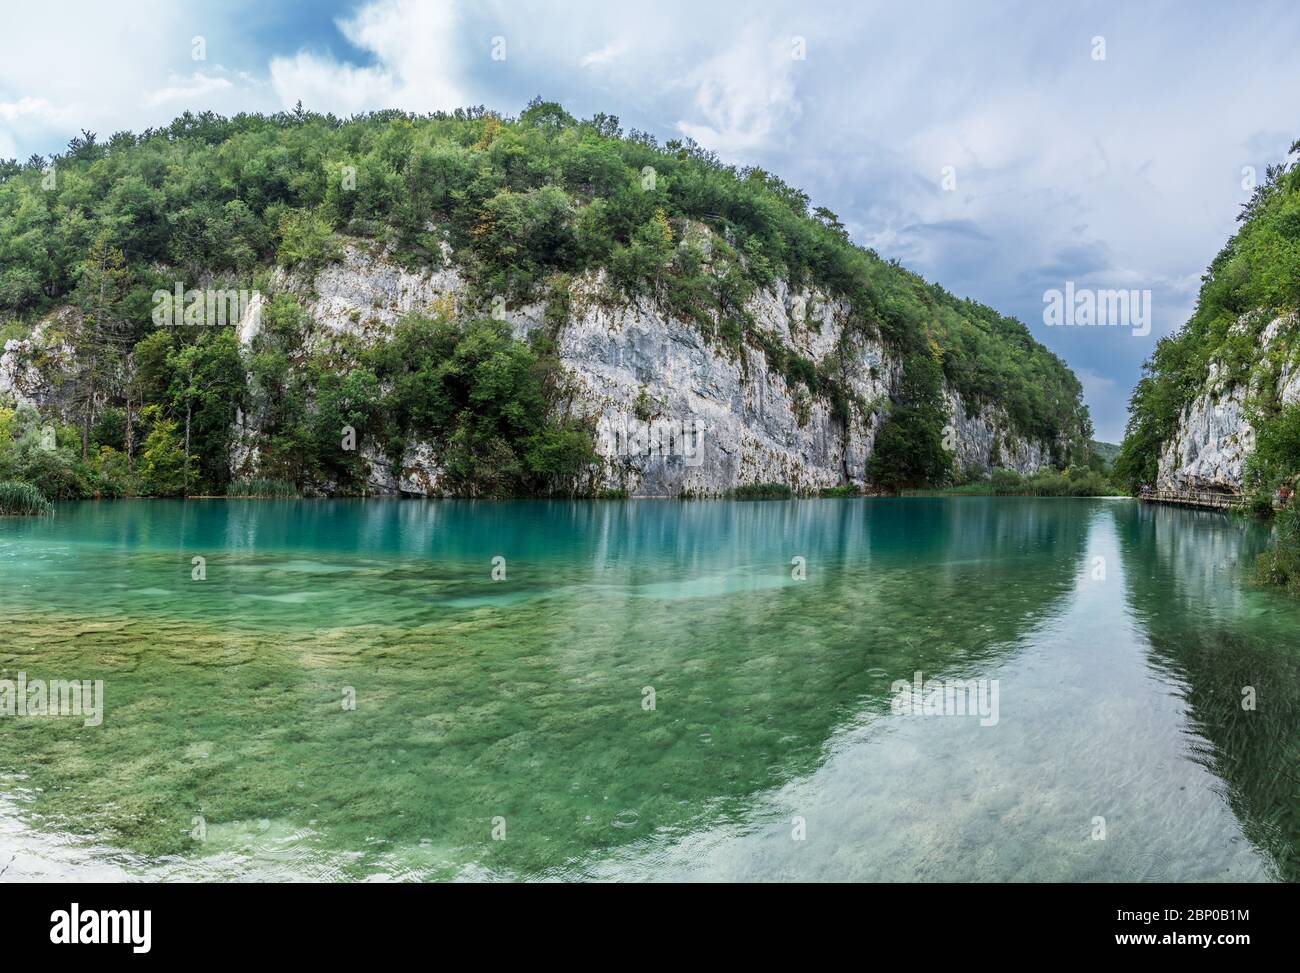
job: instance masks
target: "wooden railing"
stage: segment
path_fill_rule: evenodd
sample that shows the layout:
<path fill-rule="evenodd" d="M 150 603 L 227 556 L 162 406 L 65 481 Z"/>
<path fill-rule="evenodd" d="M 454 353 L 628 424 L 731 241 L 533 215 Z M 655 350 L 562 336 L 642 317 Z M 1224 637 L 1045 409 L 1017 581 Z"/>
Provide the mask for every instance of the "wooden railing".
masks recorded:
<path fill-rule="evenodd" d="M 1240 508 L 1246 504 L 1246 498 L 1240 495 L 1221 493 L 1210 491 L 1153 491 L 1139 494 L 1138 499 L 1148 501 L 1223 510 Z"/>

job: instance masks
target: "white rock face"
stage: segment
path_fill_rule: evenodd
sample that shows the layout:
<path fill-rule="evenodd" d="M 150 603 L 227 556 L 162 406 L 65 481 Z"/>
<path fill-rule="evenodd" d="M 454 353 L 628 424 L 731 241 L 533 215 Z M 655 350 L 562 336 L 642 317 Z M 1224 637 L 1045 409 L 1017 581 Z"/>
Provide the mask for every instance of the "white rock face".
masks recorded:
<path fill-rule="evenodd" d="M 376 495 L 412 494 L 434 497 L 451 495 L 440 460 L 432 446 L 426 443 L 419 443 L 409 449 L 400 466 L 396 466 L 386 457 L 373 448 L 362 449 L 361 456 L 369 465 L 369 475 L 366 486 L 367 491 Z"/>
<path fill-rule="evenodd" d="M 1002 410 L 986 403 L 979 408 L 974 416 L 968 417 L 965 405 L 956 391 L 948 391 L 946 395 L 953 434 L 954 468 L 959 473 L 971 468 L 987 470 L 996 467 L 1011 469 L 1028 476 L 1051 463 L 1051 449 L 1041 442 L 1029 441 L 1008 431 L 1011 425 Z"/>
<path fill-rule="evenodd" d="M 1247 415 L 1247 386 L 1229 379 L 1222 361 L 1211 361 L 1204 389 L 1181 413 L 1175 436 L 1163 444 L 1158 469 L 1157 488 L 1163 490 L 1210 490 L 1239 492 L 1242 486 L 1244 462 L 1255 447 L 1255 431 Z M 1298 322 L 1295 313 L 1274 318 L 1259 334 L 1257 361 L 1262 361 L 1272 352 L 1284 352 Z M 1276 394 L 1280 403 L 1289 404 L 1300 401 L 1300 363 L 1294 351 L 1283 363 L 1272 389 L 1263 388 L 1256 391 Z M 1233 328 L 1238 331 L 1245 330 L 1251 315 L 1245 315 Z"/>
<path fill-rule="evenodd" d="M 792 392 L 783 376 L 770 372 L 763 351 L 746 346 L 738 358 L 703 338 L 697 326 L 676 320 L 649 306 L 603 306 L 597 298 L 601 281 L 589 280 L 575 294 L 569 322 L 560 331 L 557 348 L 575 387 L 573 412 L 602 422 L 617 433 L 613 441 L 598 444 L 607 460 L 600 485 L 641 496 L 714 495 L 740 484 L 781 481 L 801 490 L 861 480 L 879 420 L 879 410 L 855 419 L 848 436 L 831 416 L 828 402 Z M 815 320 L 798 316 L 807 307 L 806 296 L 778 292 L 764 295 L 752 309 L 758 325 L 778 336 L 782 343 L 810 359 L 821 359 L 833 350 L 842 331 L 836 319 L 844 309 L 825 303 Z M 877 343 L 867 342 L 851 349 L 847 365 L 853 389 L 867 402 L 884 403 L 888 380 L 898 369 Z M 658 455 L 635 433 L 648 424 L 658 429 L 687 427 L 692 433 L 691 443 L 670 442 Z M 699 454 L 685 455 L 687 445 L 694 451 L 694 430 L 703 429 Z"/>
<path fill-rule="evenodd" d="M 45 380 L 31 363 L 32 343 L 29 339 L 11 339 L 6 341 L 0 359 L 0 395 L 10 395 L 18 405 L 39 405 Z"/>
<path fill-rule="evenodd" d="M 859 401 L 846 430 L 825 400 L 808 395 L 801 383 L 791 390 L 784 376 L 770 370 L 763 352 L 747 345 L 738 356 L 703 337 L 697 325 L 672 318 L 650 302 L 610 302 L 601 273 L 576 280 L 571 288 L 569 317 L 556 336 L 558 353 L 570 377 L 569 413 L 597 423 L 597 447 L 605 462 L 594 478 L 597 488 L 626 490 L 632 496 L 717 495 L 744 483 L 779 482 L 804 490 L 863 482 L 871 449 L 902 367 L 878 341 L 846 336 L 849 307 L 816 291 L 792 292 L 782 283 L 756 297 L 749 308 L 757 325 L 787 349 L 812 362 L 835 366 Z M 281 272 L 273 283 L 295 293 L 322 332 L 373 337 L 386 333 L 405 313 L 487 314 L 494 309 L 468 306 L 466 282 L 447 260 L 446 269 L 414 274 L 393 264 L 365 243 L 346 243 L 342 262 L 323 269 L 312 282 Z M 986 405 L 970 418 L 958 395 L 947 394 L 957 468 L 990 467 L 995 444 L 1003 465 L 1028 475 L 1050 462 L 1049 447 L 1012 434 L 1004 412 Z M 446 490 L 443 472 L 434 450 L 426 445 L 410 450 L 397 470 L 385 458 L 371 454 L 370 490 L 440 496 Z M 497 312 L 520 337 L 546 325 L 544 302 Z M 236 448 L 239 474 L 247 475 L 255 446 Z M 238 442 L 249 432 L 240 426 Z"/>
<path fill-rule="evenodd" d="M 243 479 L 256 476 L 260 455 L 258 444 L 259 438 L 258 431 L 249 421 L 242 409 L 237 409 L 234 423 L 231 428 L 230 454 L 231 476 L 236 479 Z"/>
<path fill-rule="evenodd" d="M 241 346 L 248 346 L 261 331 L 262 315 L 265 304 L 264 296 L 259 292 L 255 292 L 251 297 L 245 310 L 235 327 L 236 337 Z"/>
<path fill-rule="evenodd" d="M 374 337 L 388 333 L 400 318 L 413 311 L 431 314 L 440 311 L 448 314 L 462 310 L 455 302 L 465 289 L 465 283 L 458 272 L 447 261 L 446 269 L 422 273 L 412 273 L 383 257 L 376 247 L 363 241 L 344 242 L 342 261 L 325 266 L 312 281 L 279 270 L 273 278 L 273 285 L 294 291 L 317 323 L 334 332 Z M 450 250 L 443 244 L 444 260 L 449 261 Z"/>
<path fill-rule="evenodd" d="M 1164 490 L 1215 490 L 1238 492 L 1241 487 L 1244 460 L 1253 449 L 1255 433 L 1245 414 L 1245 387 L 1238 385 L 1226 391 L 1221 390 L 1217 401 L 1212 393 L 1203 393 L 1183 410 L 1176 435 L 1163 446 L 1159 463 L 1158 488 Z"/>
<path fill-rule="evenodd" d="M 43 406 L 51 401 L 55 393 L 51 377 L 70 370 L 73 352 L 69 345 L 53 336 L 61 332 L 65 335 L 79 324 L 78 314 L 73 308 L 64 308 L 53 313 L 36 325 L 28 338 L 7 340 L 0 356 L 0 398 L 11 396 L 17 405 Z M 37 367 L 42 358 L 46 361 L 43 367 Z"/>

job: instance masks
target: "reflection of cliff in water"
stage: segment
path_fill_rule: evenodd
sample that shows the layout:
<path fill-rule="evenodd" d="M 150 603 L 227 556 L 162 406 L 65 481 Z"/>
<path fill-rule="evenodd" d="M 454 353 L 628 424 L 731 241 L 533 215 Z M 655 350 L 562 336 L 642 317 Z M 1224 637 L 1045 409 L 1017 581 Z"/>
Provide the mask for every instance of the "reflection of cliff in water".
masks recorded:
<path fill-rule="evenodd" d="M 177 521 L 148 527 L 159 551 L 102 551 L 88 585 L 119 575 L 104 559 L 119 558 L 142 590 L 177 565 L 174 551 L 209 550 L 209 586 L 181 600 L 143 597 L 140 617 L 123 618 L 121 593 L 89 606 L 67 587 L 44 593 L 71 613 L 55 618 L 29 599 L 19 626 L 23 647 L 0 650 L 0 666 L 20 662 L 31 675 L 95 670 L 110 679 L 112 734 L 76 734 L 64 723 L 0 727 L 0 766 L 27 774 L 31 811 L 149 855 L 202 852 L 187 835 L 199 808 L 214 835 L 226 824 L 269 819 L 300 827 L 316 820 L 325 841 L 338 850 L 367 852 L 349 866 L 364 874 L 378 856 L 431 843 L 432 875 L 458 859 L 517 874 L 537 874 L 606 848 L 724 820 L 745 821 L 756 795 L 818 768 L 837 729 L 888 710 L 890 684 L 920 669 L 928 676 L 983 674 L 1069 596 L 1080 568 L 1092 507 L 1085 503 L 962 500 L 773 503 L 439 504 L 310 504 L 174 505 Z M 486 581 L 492 554 L 509 554 L 509 585 Z M 337 703 L 340 686 L 356 686 L 360 704 L 346 722 Z M 87 505 L 115 543 L 139 525 L 103 523 L 105 507 Z M 489 840 L 491 817 L 509 821 L 510 841 Z M 794 557 L 804 558 L 806 581 L 791 579 Z M 648 685 L 657 695 L 653 712 L 641 706 Z M 123 506 L 129 519 L 144 515 L 143 505 Z M 254 552 L 228 542 L 256 539 Z"/>
<path fill-rule="evenodd" d="M 1188 706 L 1193 756 L 1225 783 L 1228 800 L 1249 838 L 1273 857 L 1281 879 L 1300 881 L 1300 604 L 1291 597 L 1255 588 L 1249 580 L 1255 557 L 1268 544 L 1267 531 L 1256 523 L 1225 515 L 1133 504 L 1116 514 L 1130 606 L 1152 647 L 1151 666 L 1180 686 Z M 1243 709 L 1243 688 L 1253 687 L 1256 709 Z"/>

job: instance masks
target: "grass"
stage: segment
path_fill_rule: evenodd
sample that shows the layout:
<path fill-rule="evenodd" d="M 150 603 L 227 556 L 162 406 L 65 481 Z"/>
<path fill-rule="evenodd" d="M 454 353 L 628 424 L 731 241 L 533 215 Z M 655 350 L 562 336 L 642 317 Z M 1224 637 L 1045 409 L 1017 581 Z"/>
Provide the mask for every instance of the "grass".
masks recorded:
<path fill-rule="evenodd" d="M 54 507 L 35 486 L 25 482 L 9 480 L 0 482 L 0 514 L 9 515 L 42 515 L 51 513 Z"/>
<path fill-rule="evenodd" d="M 903 491 L 905 495 L 922 496 L 947 495 L 1071 497 L 1113 496 L 1122 493 L 1104 475 L 1085 468 L 1073 468 L 1067 471 L 1045 469 L 1028 477 L 1022 477 L 1013 470 L 1001 469 L 994 470 L 991 478 L 946 487 Z"/>
<path fill-rule="evenodd" d="M 294 499 L 299 496 L 297 488 L 291 482 L 275 479 L 253 478 L 249 479 L 232 481 L 228 488 L 227 495 L 232 498 L 253 498 Z"/>

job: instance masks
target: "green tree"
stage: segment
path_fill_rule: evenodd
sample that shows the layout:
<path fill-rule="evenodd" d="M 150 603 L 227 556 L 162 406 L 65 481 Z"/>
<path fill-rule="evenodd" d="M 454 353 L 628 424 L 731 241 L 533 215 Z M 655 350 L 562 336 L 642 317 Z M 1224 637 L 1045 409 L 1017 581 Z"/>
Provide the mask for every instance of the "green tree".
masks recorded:
<path fill-rule="evenodd" d="M 291 209 L 283 212 L 279 218 L 278 227 L 280 241 L 276 259 L 284 267 L 299 267 L 309 272 L 314 271 L 340 256 L 340 249 L 334 238 L 332 229 L 327 221 L 317 212 L 303 209 Z"/>
<path fill-rule="evenodd" d="M 141 411 L 141 421 L 148 430 L 144 443 L 139 471 L 144 488 L 150 495 L 163 497 L 180 495 L 184 491 L 186 459 L 183 442 L 177 431 L 177 423 L 165 416 L 158 405 L 150 404 Z"/>
<path fill-rule="evenodd" d="M 361 457 L 364 447 L 376 441 L 382 429 L 382 418 L 380 410 L 381 390 L 376 376 L 368 368 L 352 368 L 345 372 L 315 364 L 312 370 L 316 392 L 316 407 L 312 422 L 312 466 L 317 476 L 333 480 L 343 488 L 357 490 L 363 485 L 368 466 Z"/>
<path fill-rule="evenodd" d="M 184 472 L 183 492 L 188 495 L 194 482 L 191 455 L 199 456 L 199 481 L 218 492 L 229 479 L 230 432 L 236 406 L 244 391 L 245 371 L 234 332 L 224 330 L 201 333 L 195 342 L 173 351 L 169 362 L 172 379 L 169 389 L 173 411 L 178 416 L 183 415 Z"/>
<path fill-rule="evenodd" d="M 131 280 L 123 252 L 109 245 L 107 235 L 101 234 L 82 263 L 78 300 L 80 307 L 80 320 L 72 336 L 76 364 L 75 401 L 82 416 L 82 460 L 87 458 L 96 410 L 104 405 L 118 389 L 123 346 L 129 339 L 121 307 Z"/>
<path fill-rule="evenodd" d="M 944 484 L 952 478 L 952 454 L 944 446 L 944 430 L 947 419 L 940 390 L 940 368 L 933 355 L 919 351 L 905 360 L 899 395 L 877 435 L 868 465 L 868 477 L 877 486 L 890 491 Z"/>

